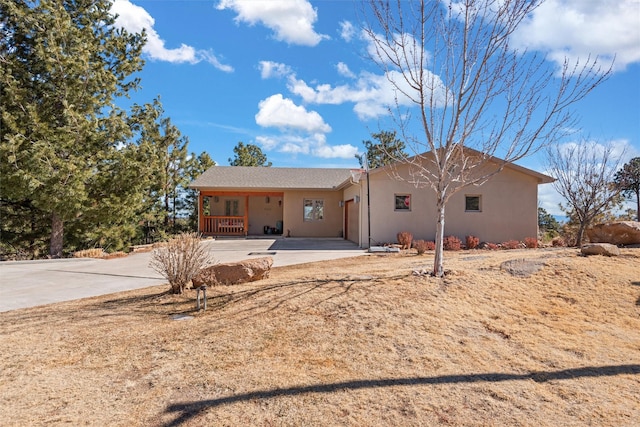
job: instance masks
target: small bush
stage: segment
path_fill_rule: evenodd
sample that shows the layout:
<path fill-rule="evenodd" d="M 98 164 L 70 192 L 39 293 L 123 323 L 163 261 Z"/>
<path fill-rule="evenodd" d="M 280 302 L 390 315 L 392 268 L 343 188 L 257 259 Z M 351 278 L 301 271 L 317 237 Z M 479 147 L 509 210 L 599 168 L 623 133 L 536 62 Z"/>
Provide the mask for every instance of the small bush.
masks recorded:
<path fill-rule="evenodd" d="M 400 244 L 402 249 L 410 249 L 412 244 L 413 237 L 411 233 L 407 232 L 399 232 L 397 235 L 397 239 L 399 244 Z"/>
<path fill-rule="evenodd" d="M 524 243 L 527 248 L 537 248 L 538 246 L 538 239 L 533 237 L 527 237 L 524 239 Z"/>
<path fill-rule="evenodd" d="M 454 251 L 458 251 L 461 250 L 461 240 L 455 236 L 446 236 L 443 240 L 443 246 L 444 250 Z"/>
<path fill-rule="evenodd" d="M 175 294 L 181 294 L 191 282 L 192 279 L 199 273 L 201 269 L 211 264 L 212 260 L 205 247 L 200 244 L 200 236 L 196 233 L 184 233 L 168 241 L 165 245 L 161 245 L 153 251 L 149 266 L 162 275 L 168 280 L 171 287 L 171 292 Z"/>
<path fill-rule="evenodd" d="M 551 242 L 552 246 L 555 247 L 562 247 L 566 246 L 566 243 L 563 237 L 558 236 L 554 238 L 553 238 Z"/>
<path fill-rule="evenodd" d="M 499 246 L 497 244 L 493 243 L 486 243 L 486 249 L 491 250 L 498 250 L 499 248 Z"/>
<path fill-rule="evenodd" d="M 511 250 L 520 248 L 521 247 L 521 243 L 519 241 L 515 240 L 510 240 L 502 243 L 501 245 L 503 249 Z"/>
<path fill-rule="evenodd" d="M 76 258 L 104 258 L 106 255 L 102 248 L 93 248 L 91 249 L 87 249 L 79 251 L 73 253 L 73 257 Z"/>
<path fill-rule="evenodd" d="M 417 251 L 418 255 L 422 255 L 423 254 L 427 251 L 433 251 L 435 248 L 435 242 L 431 241 L 417 240 L 413 242 L 413 246 Z"/>
<path fill-rule="evenodd" d="M 468 250 L 477 248 L 479 244 L 479 239 L 476 237 L 472 235 L 468 235 L 470 236 L 466 236 L 466 249 L 468 249 Z"/>

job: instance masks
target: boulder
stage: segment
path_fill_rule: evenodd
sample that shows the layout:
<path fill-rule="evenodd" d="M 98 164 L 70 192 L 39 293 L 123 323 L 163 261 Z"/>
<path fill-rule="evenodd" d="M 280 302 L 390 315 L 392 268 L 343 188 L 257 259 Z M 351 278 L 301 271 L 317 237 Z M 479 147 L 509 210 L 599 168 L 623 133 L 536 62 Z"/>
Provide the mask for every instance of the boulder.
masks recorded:
<path fill-rule="evenodd" d="M 596 225 L 587 230 L 586 234 L 590 242 L 595 243 L 609 243 L 615 245 L 631 245 L 640 244 L 640 222 L 632 221 L 620 221 L 618 222 L 614 222 Z"/>
<path fill-rule="evenodd" d="M 616 256 L 620 255 L 620 251 L 618 247 L 614 245 L 607 243 L 593 243 L 582 246 L 581 251 L 582 254 L 587 256 L 591 255 L 595 255 Z"/>
<path fill-rule="evenodd" d="M 260 280 L 269 277 L 270 272 L 273 262 L 273 257 L 264 257 L 245 260 L 239 262 L 223 264 L 218 264 L 202 269 L 192 282 L 194 288 L 203 285 L 232 285 Z"/>

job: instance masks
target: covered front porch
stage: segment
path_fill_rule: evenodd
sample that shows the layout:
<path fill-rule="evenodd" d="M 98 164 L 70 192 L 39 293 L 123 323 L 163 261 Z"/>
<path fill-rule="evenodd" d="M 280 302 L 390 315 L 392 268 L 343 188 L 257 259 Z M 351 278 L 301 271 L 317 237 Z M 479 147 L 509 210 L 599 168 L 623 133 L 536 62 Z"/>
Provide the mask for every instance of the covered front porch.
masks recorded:
<path fill-rule="evenodd" d="M 204 235 L 213 236 L 244 236 L 269 234 L 278 235 L 283 233 L 283 214 L 284 196 L 283 192 L 236 192 L 214 191 L 202 191 L 199 196 L 199 232 Z"/>

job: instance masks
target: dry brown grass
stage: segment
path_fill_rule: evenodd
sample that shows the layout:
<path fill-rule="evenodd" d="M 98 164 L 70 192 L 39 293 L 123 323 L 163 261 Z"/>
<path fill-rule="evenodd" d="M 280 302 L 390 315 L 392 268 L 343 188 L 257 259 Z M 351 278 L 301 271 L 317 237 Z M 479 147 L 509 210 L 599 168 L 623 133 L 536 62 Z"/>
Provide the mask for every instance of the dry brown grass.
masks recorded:
<path fill-rule="evenodd" d="M 195 313 L 195 294 L 169 295 L 165 286 L 0 314 L 0 400 L 3 425 L 243 425 L 268 426 L 385 425 L 507 425 L 540 426 L 578 425 L 637 426 L 640 419 L 640 251 L 624 250 L 621 258 L 579 257 L 575 249 L 447 253 L 448 275 L 442 280 L 410 273 L 431 260 L 413 255 L 370 256 L 273 269 L 271 279 L 244 285 L 210 289 L 208 311 Z M 545 267 L 527 277 L 514 276 L 499 268 L 505 260 L 541 259 Z M 193 320 L 173 321 L 174 314 L 191 314 Z"/>

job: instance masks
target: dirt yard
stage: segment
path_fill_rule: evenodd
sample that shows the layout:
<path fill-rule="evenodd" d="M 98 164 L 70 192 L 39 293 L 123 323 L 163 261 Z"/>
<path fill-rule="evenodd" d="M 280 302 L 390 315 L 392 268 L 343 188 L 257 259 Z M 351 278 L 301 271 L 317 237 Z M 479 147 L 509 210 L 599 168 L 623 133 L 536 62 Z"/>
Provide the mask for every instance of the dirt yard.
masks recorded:
<path fill-rule="evenodd" d="M 377 255 L 273 269 L 270 279 L 250 284 L 209 289 L 208 311 L 195 312 L 195 291 L 179 296 L 167 295 L 168 285 L 66 303 L 0 313 L 0 426 L 70 425 L 129 426 L 375 426 L 451 425 L 486 426 L 640 426 L 640 249 L 626 249 L 619 258 L 581 257 L 575 249 L 475 251 L 444 254 L 448 275 L 443 280 L 411 274 L 432 263 L 432 255 Z M 194 317 L 182 321 L 180 314 Z"/>

